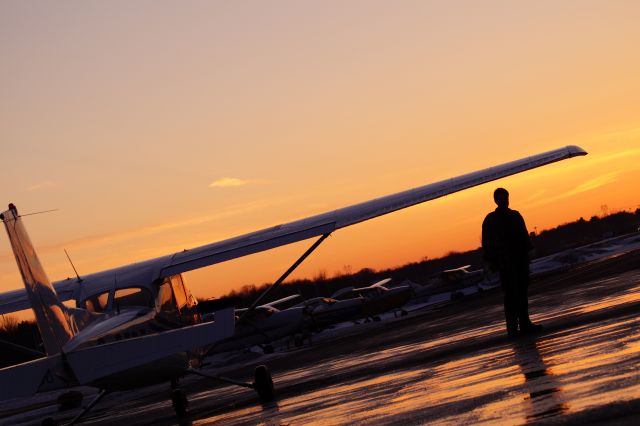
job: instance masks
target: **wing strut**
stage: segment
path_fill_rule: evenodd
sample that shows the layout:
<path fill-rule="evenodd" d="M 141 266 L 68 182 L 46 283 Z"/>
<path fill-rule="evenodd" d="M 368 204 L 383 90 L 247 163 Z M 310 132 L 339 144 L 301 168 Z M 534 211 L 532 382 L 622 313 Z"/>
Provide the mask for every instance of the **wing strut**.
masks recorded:
<path fill-rule="evenodd" d="M 321 236 L 294 264 L 292 264 L 286 272 L 256 299 L 243 315 L 239 318 L 238 323 L 242 322 L 245 317 L 260 304 L 261 301 L 266 298 L 267 295 L 281 284 L 303 261 L 331 234 L 327 233 Z"/>

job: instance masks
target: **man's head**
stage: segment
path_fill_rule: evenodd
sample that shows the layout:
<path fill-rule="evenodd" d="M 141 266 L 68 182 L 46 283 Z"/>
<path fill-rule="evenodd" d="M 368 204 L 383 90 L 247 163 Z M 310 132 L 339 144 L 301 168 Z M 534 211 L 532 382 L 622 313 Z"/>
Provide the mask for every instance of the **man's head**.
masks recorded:
<path fill-rule="evenodd" d="M 509 205 L 509 194 L 507 190 L 503 188 L 497 188 L 494 192 L 494 200 L 498 207 L 503 208 L 507 208 Z"/>

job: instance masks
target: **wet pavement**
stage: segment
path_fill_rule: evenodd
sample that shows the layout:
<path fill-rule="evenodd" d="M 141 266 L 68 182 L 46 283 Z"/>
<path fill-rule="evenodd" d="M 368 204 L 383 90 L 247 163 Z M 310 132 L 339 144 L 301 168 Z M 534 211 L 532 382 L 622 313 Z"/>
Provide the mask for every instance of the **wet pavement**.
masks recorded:
<path fill-rule="evenodd" d="M 459 424 L 482 423 L 519 424 L 549 420 L 570 420 L 574 414 L 588 411 L 602 419 L 610 419 L 606 409 L 609 405 L 640 399 L 640 348 L 639 319 L 636 312 L 628 312 L 624 305 L 640 301 L 640 272 L 618 278 L 637 283 L 626 291 L 586 304 L 579 304 L 580 299 L 560 304 L 541 315 L 549 322 L 562 320 L 562 316 L 622 308 L 621 315 L 566 329 L 554 323 L 556 329 L 538 336 L 494 343 L 494 335 L 503 333 L 501 323 L 482 326 L 441 339 L 391 348 L 367 355 L 358 355 L 348 360 L 334 360 L 321 364 L 315 374 L 331 375 L 342 374 L 361 365 L 386 364 L 440 345 L 454 345 L 459 355 L 452 354 L 420 365 L 408 360 L 409 368 L 400 368 L 377 375 L 361 375 L 332 385 L 283 398 L 271 407 L 252 406 L 199 420 L 193 424 L 301 424 L 318 422 L 324 424 L 397 424 L 420 423 Z M 307 379 L 309 372 L 304 368 L 279 376 L 281 384 Z M 467 351 L 464 342 L 485 338 L 487 345 L 476 341 Z M 536 306 L 542 303 L 547 297 L 540 296 L 533 301 Z M 593 285 L 609 285 L 608 279 Z M 613 418 L 625 418 L 619 412 Z"/>
<path fill-rule="evenodd" d="M 263 363 L 271 367 L 278 391 L 275 403 L 261 405 L 252 391 L 238 387 L 214 385 L 203 379 L 186 379 L 183 385 L 190 399 L 190 417 L 180 422 L 174 416 L 165 386 L 115 394 L 101 402 L 85 421 L 94 424 L 292 425 L 307 424 L 472 424 L 491 423 L 510 424 L 566 423 L 587 424 L 637 424 L 640 420 L 640 270 L 636 269 L 640 254 L 622 260 L 611 260 L 548 278 L 533 285 L 531 299 L 532 320 L 545 324 L 545 333 L 509 340 L 505 337 L 500 290 L 480 294 L 429 311 L 413 312 L 407 317 L 335 330 L 315 338 L 313 346 L 267 356 L 247 355 L 236 365 L 226 367 L 226 374 L 244 376 L 255 365 Z"/>

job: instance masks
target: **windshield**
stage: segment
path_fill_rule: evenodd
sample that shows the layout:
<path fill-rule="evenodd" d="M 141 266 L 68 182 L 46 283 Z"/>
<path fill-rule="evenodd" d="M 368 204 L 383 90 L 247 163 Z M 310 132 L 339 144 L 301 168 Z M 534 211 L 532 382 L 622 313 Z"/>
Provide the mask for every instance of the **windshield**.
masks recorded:
<path fill-rule="evenodd" d="M 90 296 L 84 300 L 83 304 L 84 308 L 91 312 L 95 312 L 98 313 L 103 312 L 108 308 L 109 291 L 104 292 Z"/>
<path fill-rule="evenodd" d="M 130 288 L 125 288 L 116 290 L 114 298 L 114 304 L 120 307 L 129 306 L 136 306 L 153 307 L 153 298 L 151 292 L 147 288 L 139 287 L 132 287 Z"/>

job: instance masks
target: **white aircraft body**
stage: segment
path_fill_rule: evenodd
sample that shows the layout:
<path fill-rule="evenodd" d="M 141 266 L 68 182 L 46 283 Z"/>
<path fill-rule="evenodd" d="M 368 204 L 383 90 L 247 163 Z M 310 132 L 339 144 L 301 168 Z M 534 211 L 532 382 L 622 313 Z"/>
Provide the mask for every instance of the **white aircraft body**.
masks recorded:
<path fill-rule="evenodd" d="M 303 308 L 305 313 L 308 315 L 311 329 L 315 331 L 332 324 L 359 318 L 361 317 L 363 306 L 366 300 L 361 297 L 352 298 L 344 300 L 340 300 L 330 297 L 316 297 L 308 300 L 296 305 Z"/>
<path fill-rule="evenodd" d="M 0 370 L 0 400 L 28 396 L 37 392 L 80 385 L 96 386 L 102 391 L 72 422 L 76 421 L 110 391 L 143 386 L 161 381 L 171 382 L 174 389 L 171 395 L 178 414 L 186 413 L 186 400 L 177 387 L 177 381 L 182 375 L 193 374 L 210 377 L 197 368 L 211 346 L 235 334 L 234 310 L 216 312 L 214 322 L 202 322 L 194 299 L 185 287 L 181 273 L 314 237 L 320 237 L 274 285 L 281 283 L 325 238 L 338 229 L 504 177 L 577 156 L 586 155 L 586 151 L 576 146 L 562 148 L 358 204 L 207 245 L 73 279 L 50 283 L 31 243 L 16 208 L 12 206 L 1 215 L 24 283 L 24 289 L 0 294 L 0 314 L 28 308 L 33 309 L 46 351 L 46 357 Z M 269 373 L 264 367 L 257 367 L 254 384 L 241 383 L 215 376 L 215 378 L 253 388 L 266 400 L 273 396 L 273 387 Z M 75 299 L 77 308 L 68 308 L 61 301 Z M 266 296 L 268 289 L 248 311 L 254 310 Z"/>
<path fill-rule="evenodd" d="M 402 285 L 389 288 L 385 286 L 392 280 L 390 278 L 386 278 L 366 287 L 355 288 L 353 287 L 348 287 L 338 290 L 332 297 L 342 300 L 352 300 L 354 296 L 362 300 L 362 307 L 360 313 L 360 317 L 369 320 L 380 321 L 379 315 L 388 311 L 400 311 L 403 316 L 408 313 L 400 308 L 407 303 L 412 296 L 412 288 L 408 285 Z"/>
<path fill-rule="evenodd" d="M 264 352 L 268 354 L 274 351 L 272 343 L 286 337 L 292 338 L 303 328 L 307 315 L 303 308 L 295 306 L 280 310 L 276 306 L 289 302 L 300 297 L 299 295 L 292 295 L 269 303 L 257 306 L 253 310 L 245 309 L 236 309 L 236 324 L 233 336 L 217 342 L 210 352 L 224 352 L 248 348 L 252 346 L 260 346 Z"/>
<path fill-rule="evenodd" d="M 452 291 L 451 298 L 455 299 L 462 293 L 456 292 L 462 288 L 474 286 L 481 288 L 481 283 L 488 280 L 486 272 L 482 270 L 470 270 L 471 265 L 466 265 L 456 268 L 444 270 L 429 279 L 427 283 L 422 285 L 412 283 L 413 293 L 416 298 L 421 298 L 440 293 L 444 291 Z"/>

